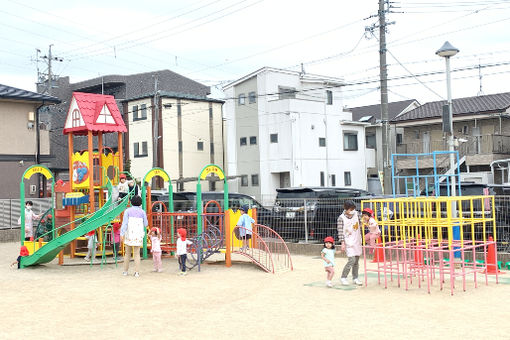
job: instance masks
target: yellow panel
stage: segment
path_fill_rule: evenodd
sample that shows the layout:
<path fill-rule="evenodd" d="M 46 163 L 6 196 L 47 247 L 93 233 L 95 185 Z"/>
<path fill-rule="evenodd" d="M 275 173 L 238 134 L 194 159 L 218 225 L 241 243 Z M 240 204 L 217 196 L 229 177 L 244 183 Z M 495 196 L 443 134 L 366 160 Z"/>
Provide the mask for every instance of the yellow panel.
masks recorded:
<path fill-rule="evenodd" d="M 72 159 L 73 168 L 72 171 L 73 175 L 72 182 L 72 189 L 85 188 L 89 188 L 89 164 L 88 151 L 86 151 L 81 154 L 78 152 L 74 153 Z"/>
<path fill-rule="evenodd" d="M 39 243 L 38 241 L 24 241 L 24 246 L 26 246 L 30 255 L 31 255 L 40 248 Z M 46 242 L 42 242 L 41 245 L 41 247 L 48 243 Z"/>
<path fill-rule="evenodd" d="M 222 171 L 219 167 L 214 165 L 209 165 L 211 166 L 207 166 L 202 172 L 200 176 L 200 179 L 204 181 L 207 176 L 207 175 L 211 173 L 215 173 L 220 179 L 224 179 L 224 175 Z"/>
<path fill-rule="evenodd" d="M 239 209 L 235 212 L 233 212 L 231 208 L 227 212 L 230 216 L 230 228 L 232 240 L 231 239 L 231 244 L 234 248 L 238 248 L 242 247 L 242 241 L 237 239 L 232 233 L 232 231 L 236 226 L 239 219 L 241 215 L 241 211 Z M 247 214 L 251 217 L 253 217 L 252 214 L 252 210 L 250 209 Z M 251 239 L 250 241 L 250 248 L 251 246 Z"/>
<path fill-rule="evenodd" d="M 40 173 L 44 175 L 48 180 L 52 178 L 53 177 L 50 171 L 44 167 L 38 166 L 34 166 L 25 173 L 24 178 L 26 179 L 30 179 L 34 173 Z"/>

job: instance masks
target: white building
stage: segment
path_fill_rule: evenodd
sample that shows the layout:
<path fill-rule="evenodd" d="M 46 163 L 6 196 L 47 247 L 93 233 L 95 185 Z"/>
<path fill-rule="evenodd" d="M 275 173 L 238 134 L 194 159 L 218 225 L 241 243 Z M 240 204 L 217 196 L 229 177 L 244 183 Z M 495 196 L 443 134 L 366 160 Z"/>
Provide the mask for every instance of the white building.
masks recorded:
<path fill-rule="evenodd" d="M 227 156 L 227 172 L 229 176 L 237 175 L 242 177 L 230 186 L 231 190 L 249 194 L 265 202 L 270 202 L 276 195 L 276 188 L 285 187 L 314 186 L 330 186 L 366 189 L 367 183 L 365 160 L 365 146 L 364 123 L 352 122 L 352 114 L 343 111 L 341 87 L 343 83 L 341 79 L 307 74 L 297 72 L 265 67 L 229 84 L 224 87 L 225 94 L 228 99 L 224 105 L 224 116 L 226 120 Z"/>

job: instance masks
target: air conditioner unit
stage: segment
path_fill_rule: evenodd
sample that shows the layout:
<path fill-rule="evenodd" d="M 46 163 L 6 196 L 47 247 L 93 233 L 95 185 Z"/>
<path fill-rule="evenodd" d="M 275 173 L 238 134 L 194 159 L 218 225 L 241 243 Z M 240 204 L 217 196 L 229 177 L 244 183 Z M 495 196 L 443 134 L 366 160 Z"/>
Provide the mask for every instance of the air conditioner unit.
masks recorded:
<path fill-rule="evenodd" d="M 37 190 L 36 185 L 30 185 L 30 194 L 35 194 Z"/>

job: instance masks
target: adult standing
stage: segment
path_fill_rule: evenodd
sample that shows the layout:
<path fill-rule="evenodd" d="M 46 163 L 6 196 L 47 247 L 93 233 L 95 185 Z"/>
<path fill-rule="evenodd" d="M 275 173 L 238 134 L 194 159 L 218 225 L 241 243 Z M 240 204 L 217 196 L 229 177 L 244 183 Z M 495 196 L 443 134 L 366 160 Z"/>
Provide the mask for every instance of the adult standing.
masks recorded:
<path fill-rule="evenodd" d="M 42 216 L 42 214 L 38 215 L 36 214 L 32 211 L 33 203 L 32 201 L 27 201 L 25 205 L 25 241 L 30 241 L 34 236 L 33 226 L 33 222 L 38 219 Z M 21 216 L 18 220 L 18 224 L 21 224 Z"/>
<path fill-rule="evenodd" d="M 145 233 L 145 229 L 148 225 L 147 215 L 141 208 L 142 200 L 140 196 L 136 195 L 131 198 L 131 207 L 125 210 L 120 234 L 122 243 L 123 242 L 125 246 L 124 268 L 123 275 L 128 275 L 129 264 L 131 256 L 131 252 L 133 252 L 135 268 L 134 276 L 139 277 L 140 257 L 140 247 L 142 246 Z"/>

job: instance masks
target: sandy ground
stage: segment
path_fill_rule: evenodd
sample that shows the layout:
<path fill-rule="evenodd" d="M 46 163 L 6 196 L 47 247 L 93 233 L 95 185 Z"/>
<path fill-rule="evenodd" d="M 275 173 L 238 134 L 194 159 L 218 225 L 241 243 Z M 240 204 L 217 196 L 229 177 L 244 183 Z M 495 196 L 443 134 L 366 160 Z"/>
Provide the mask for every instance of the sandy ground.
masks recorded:
<path fill-rule="evenodd" d="M 233 338 L 244 339 L 391 339 L 449 338 L 454 339 L 510 339 L 510 272 L 502 275 L 500 284 L 481 285 L 476 289 L 470 285 L 466 293 L 458 289 L 453 296 L 436 288 L 430 295 L 422 288 L 412 287 L 408 292 L 394 285 L 386 289 L 378 285 L 376 276 L 369 275 L 369 287 L 345 288 L 338 286 L 339 272 L 346 260 L 338 257 L 335 279 L 337 286 L 330 290 L 323 285 L 325 277 L 320 258 L 315 257 L 293 256 L 294 271 L 277 275 L 267 274 L 251 264 L 237 262 L 229 269 L 219 262 L 204 265 L 200 274 L 195 270 L 185 277 L 178 276 L 176 259 L 163 259 L 164 273 L 152 273 L 152 260 L 142 261 L 141 277 L 121 276 L 121 266 L 59 266 L 54 262 L 48 265 L 17 270 L 9 268 L 18 251 L 18 243 L 0 244 L 0 325 L 0 339 L 16 339 L 20 336 L 43 339 L 75 338 L 80 339 L 152 339 L 173 337 L 191 339 Z"/>

